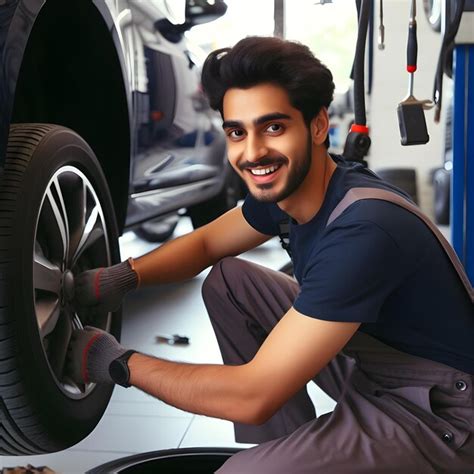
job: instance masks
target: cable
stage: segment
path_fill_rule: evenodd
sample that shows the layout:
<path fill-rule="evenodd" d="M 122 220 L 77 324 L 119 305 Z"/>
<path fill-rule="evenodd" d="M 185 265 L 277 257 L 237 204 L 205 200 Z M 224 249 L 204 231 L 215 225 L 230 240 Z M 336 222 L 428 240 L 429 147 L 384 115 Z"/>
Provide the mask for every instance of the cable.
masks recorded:
<path fill-rule="evenodd" d="M 435 77 L 433 95 L 433 100 L 436 105 L 434 119 L 437 124 L 440 119 L 441 108 L 442 104 L 443 78 L 443 73 L 447 71 L 448 67 L 446 60 L 449 54 L 454 47 L 454 39 L 458 31 L 465 4 L 465 0 L 457 0 L 456 4 L 456 8 L 453 21 L 448 25 L 447 23 L 440 51 Z"/>
<path fill-rule="evenodd" d="M 358 24 L 358 32 L 353 66 L 351 76 L 354 80 L 354 107 L 355 123 L 352 125 L 344 146 L 343 155 L 346 160 L 358 162 L 367 168 L 367 163 L 364 159 L 368 152 L 371 142 L 366 124 L 365 93 L 364 77 L 365 67 L 365 48 L 367 40 L 367 35 L 371 10 L 372 0 L 356 0 L 359 23 Z"/>
<path fill-rule="evenodd" d="M 366 125 L 365 92 L 364 80 L 365 66 L 365 49 L 371 6 L 371 0 L 362 0 L 360 7 L 358 31 L 353 69 L 354 74 L 354 100 L 355 124 L 360 125 Z"/>

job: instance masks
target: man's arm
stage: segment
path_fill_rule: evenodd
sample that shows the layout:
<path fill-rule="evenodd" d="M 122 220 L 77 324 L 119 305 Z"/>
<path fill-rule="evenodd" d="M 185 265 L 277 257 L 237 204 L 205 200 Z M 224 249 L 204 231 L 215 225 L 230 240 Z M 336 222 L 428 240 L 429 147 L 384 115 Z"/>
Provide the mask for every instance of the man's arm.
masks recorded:
<path fill-rule="evenodd" d="M 227 256 L 234 256 L 251 249 L 270 239 L 271 236 L 260 233 L 247 223 L 240 207 L 231 210 L 214 221 L 190 233 L 165 244 L 136 260 L 132 259 L 106 268 L 100 268 L 86 271 L 75 277 L 75 301 L 77 307 L 92 307 L 97 311 L 115 311 L 120 305 L 126 293 L 140 286 L 182 281 L 193 277 L 209 266 Z"/>
<path fill-rule="evenodd" d="M 187 364 L 165 361 L 141 354 L 135 354 L 129 359 L 130 377 L 131 384 L 169 404 L 190 412 L 250 424 L 261 424 L 267 420 L 327 364 L 345 345 L 361 323 L 333 322 L 316 319 L 303 315 L 292 308 L 281 320 L 267 338 L 252 361 L 244 365 L 234 366 Z"/>
<path fill-rule="evenodd" d="M 174 282 L 192 278 L 206 268 L 214 264 L 226 256 L 234 256 L 256 247 L 272 237 L 261 233 L 250 226 L 244 217 L 241 208 L 237 207 L 229 211 L 212 222 L 184 236 L 171 240 L 158 248 L 134 261 L 135 269 L 139 276 L 141 286 L 159 283 Z"/>

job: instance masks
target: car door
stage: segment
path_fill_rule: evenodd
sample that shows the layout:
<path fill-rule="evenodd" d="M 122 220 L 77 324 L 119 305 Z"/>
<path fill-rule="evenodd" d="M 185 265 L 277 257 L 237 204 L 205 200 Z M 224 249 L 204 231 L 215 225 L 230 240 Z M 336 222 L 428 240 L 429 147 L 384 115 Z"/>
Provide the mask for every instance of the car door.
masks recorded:
<path fill-rule="evenodd" d="M 132 225 L 151 217 L 194 204 L 198 201 L 218 192 L 223 178 L 225 158 L 225 140 L 216 115 L 209 107 L 200 89 L 200 71 L 189 51 L 184 36 L 176 41 L 163 35 L 161 25 L 170 23 L 158 8 L 151 8 L 153 2 L 146 3 L 130 1 L 133 20 L 137 81 L 134 96 L 135 123 L 134 156 L 132 163 L 132 180 L 128 224 Z"/>

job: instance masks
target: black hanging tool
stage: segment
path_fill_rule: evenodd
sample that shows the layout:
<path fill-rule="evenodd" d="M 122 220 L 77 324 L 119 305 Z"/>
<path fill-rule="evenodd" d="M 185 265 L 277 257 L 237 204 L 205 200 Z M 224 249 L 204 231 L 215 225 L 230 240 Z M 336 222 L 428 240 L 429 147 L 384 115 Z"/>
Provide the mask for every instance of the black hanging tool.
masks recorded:
<path fill-rule="evenodd" d="M 343 155 L 346 160 L 358 162 L 367 167 L 367 163 L 364 159 L 368 152 L 371 142 L 369 135 L 369 130 L 366 124 L 365 93 L 364 75 L 365 63 L 365 48 L 372 4 L 371 0 L 363 0 L 356 2 L 359 16 L 358 31 L 354 61 L 352 74 L 354 81 L 354 102 L 355 122 L 352 126 L 345 143 Z"/>
<path fill-rule="evenodd" d="M 380 50 L 384 50 L 385 48 L 385 28 L 383 22 L 383 0 L 379 0 L 379 26 L 378 45 L 378 49 Z"/>
<path fill-rule="evenodd" d="M 412 0 L 409 24 L 409 29 L 407 47 L 407 70 L 409 74 L 409 87 L 408 96 L 398 105 L 397 110 L 402 146 L 425 144 L 429 141 L 429 137 L 424 114 L 424 109 L 429 109 L 433 107 L 433 103 L 429 100 L 418 100 L 413 96 L 414 82 L 414 74 L 417 69 L 417 53 L 418 49 L 417 40 L 416 7 L 416 0 Z"/>

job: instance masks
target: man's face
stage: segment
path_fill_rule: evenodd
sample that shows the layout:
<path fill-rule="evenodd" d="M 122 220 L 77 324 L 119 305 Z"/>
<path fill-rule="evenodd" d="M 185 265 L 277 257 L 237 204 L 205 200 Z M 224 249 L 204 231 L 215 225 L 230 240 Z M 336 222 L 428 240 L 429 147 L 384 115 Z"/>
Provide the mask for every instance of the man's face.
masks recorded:
<path fill-rule="evenodd" d="M 244 180 L 255 199 L 266 202 L 280 202 L 292 194 L 304 180 L 311 166 L 311 136 L 300 111 L 291 105 L 286 91 L 277 85 L 266 83 L 246 89 L 229 89 L 224 96 L 223 107 L 224 122 L 223 127 L 227 137 L 228 157 L 231 164 Z"/>

